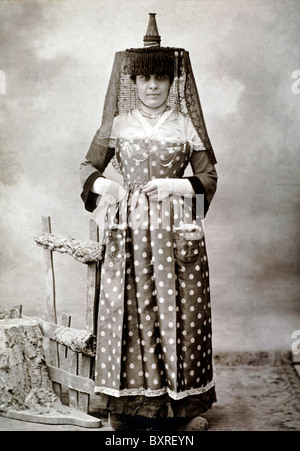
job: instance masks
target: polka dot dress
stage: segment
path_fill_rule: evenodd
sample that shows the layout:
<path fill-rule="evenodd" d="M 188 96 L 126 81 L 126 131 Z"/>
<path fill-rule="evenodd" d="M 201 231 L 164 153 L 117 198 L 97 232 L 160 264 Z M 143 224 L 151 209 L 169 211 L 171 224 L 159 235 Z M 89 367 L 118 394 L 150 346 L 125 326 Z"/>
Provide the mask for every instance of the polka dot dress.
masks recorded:
<path fill-rule="evenodd" d="M 212 364 L 211 335 L 211 314 L 208 264 L 203 231 L 200 223 L 195 221 L 191 201 L 179 196 L 173 196 L 163 201 L 152 201 L 140 191 L 142 187 L 149 179 L 161 177 L 181 177 L 189 161 L 190 149 L 186 142 L 162 142 L 158 140 L 124 139 L 117 140 L 116 153 L 127 188 L 127 195 L 119 205 L 110 207 L 107 214 L 107 228 L 105 232 L 106 251 L 101 273 L 99 313 L 95 375 L 96 392 L 118 397 L 143 395 L 152 398 L 166 394 L 174 400 L 181 400 L 189 396 L 204 395 L 214 386 Z"/>

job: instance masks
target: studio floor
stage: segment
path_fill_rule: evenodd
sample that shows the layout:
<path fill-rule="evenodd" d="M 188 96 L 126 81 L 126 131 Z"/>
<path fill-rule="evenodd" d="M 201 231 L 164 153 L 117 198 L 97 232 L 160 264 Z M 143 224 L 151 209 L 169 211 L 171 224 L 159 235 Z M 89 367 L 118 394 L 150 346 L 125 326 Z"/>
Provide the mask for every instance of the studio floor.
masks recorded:
<path fill-rule="evenodd" d="M 299 357 L 289 352 L 275 352 L 228 352 L 218 353 L 214 356 L 217 402 L 210 410 L 203 415 L 209 421 L 209 431 L 300 431 L 300 381 L 299 370 L 300 364 Z M 96 396 L 91 403 L 91 415 L 101 417 L 102 427 L 92 429 L 66 425 L 49 425 L 13 420 L 8 418 L 0 417 L 0 431 L 88 431 L 99 432 L 112 431 L 105 414 L 98 409 Z"/>

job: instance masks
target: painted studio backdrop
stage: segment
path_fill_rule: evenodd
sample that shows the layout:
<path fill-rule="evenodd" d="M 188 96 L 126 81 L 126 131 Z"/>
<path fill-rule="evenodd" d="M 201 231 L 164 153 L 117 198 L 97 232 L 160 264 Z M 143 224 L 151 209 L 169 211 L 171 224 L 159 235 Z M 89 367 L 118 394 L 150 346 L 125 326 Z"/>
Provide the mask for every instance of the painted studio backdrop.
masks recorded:
<path fill-rule="evenodd" d="M 1 222 L 0 239 L 1 272 L 0 277 L 0 305 L 6 307 L 22 304 L 25 315 L 43 316 L 45 309 L 45 275 L 42 249 L 37 246 L 32 237 L 41 232 L 41 216 L 51 216 L 53 233 L 84 240 L 88 239 L 90 218 L 96 218 L 86 211 L 80 198 L 79 167 L 101 122 L 103 104 L 115 52 L 128 48 L 142 46 L 150 12 L 155 12 L 163 46 L 179 46 L 189 50 L 209 135 L 218 161 L 217 168 L 219 179 L 218 190 L 205 221 L 207 247 L 210 267 L 214 350 L 264 350 L 291 349 L 293 330 L 300 330 L 299 287 L 299 241 L 300 45 L 300 2 L 296 0 L 213 0 L 185 1 L 173 0 L 145 1 L 141 0 L 11 1 L 0 1 L 0 154 L 1 158 L 0 189 Z M 54 257 L 58 311 L 72 314 L 74 327 L 82 327 L 86 285 L 86 266 L 56 253 Z M 106 174 L 118 182 L 120 178 L 111 165 Z"/>

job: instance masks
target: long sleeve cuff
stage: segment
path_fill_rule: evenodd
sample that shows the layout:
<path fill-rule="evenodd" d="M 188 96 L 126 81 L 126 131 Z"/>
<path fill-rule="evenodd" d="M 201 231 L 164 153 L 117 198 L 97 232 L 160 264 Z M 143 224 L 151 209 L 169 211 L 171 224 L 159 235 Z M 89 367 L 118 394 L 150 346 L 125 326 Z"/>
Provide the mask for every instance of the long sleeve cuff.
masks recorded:
<path fill-rule="evenodd" d="M 84 203 L 86 211 L 92 212 L 94 211 L 97 205 L 97 199 L 99 195 L 91 191 L 94 183 L 97 178 L 102 177 L 104 177 L 97 171 L 95 171 L 88 177 L 84 184 L 82 194 L 81 192 L 81 197 Z"/>
<path fill-rule="evenodd" d="M 184 177 L 184 178 L 188 179 L 192 186 L 196 195 L 196 211 L 199 212 L 197 211 L 203 212 L 203 216 L 205 217 L 209 208 L 209 204 L 207 198 L 205 189 L 202 183 L 198 177 L 196 176 L 190 176 L 188 177 Z"/>

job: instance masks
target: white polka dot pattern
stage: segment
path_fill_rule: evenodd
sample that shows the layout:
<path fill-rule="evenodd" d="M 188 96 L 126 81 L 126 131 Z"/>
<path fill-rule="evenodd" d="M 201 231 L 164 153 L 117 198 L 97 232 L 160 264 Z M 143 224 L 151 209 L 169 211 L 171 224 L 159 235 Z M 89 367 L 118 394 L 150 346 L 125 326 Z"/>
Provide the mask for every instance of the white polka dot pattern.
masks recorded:
<path fill-rule="evenodd" d="M 107 222 L 110 226 L 105 233 L 106 251 L 101 274 L 95 384 L 98 391 L 116 396 L 143 394 L 152 397 L 167 392 L 175 399 L 207 391 L 213 384 L 211 345 L 211 317 L 209 283 L 209 272 L 203 230 L 193 220 L 192 205 L 179 196 L 161 202 L 151 201 L 140 191 L 141 184 L 154 177 L 174 177 L 174 169 L 177 176 L 181 176 L 188 162 L 189 152 L 185 145 L 169 144 L 162 149 L 160 142 L 123 141 L 119 143 L 118 160 L 122 163 L 123 179 L 127 180 L 129 196 L 124 200 L 128 208 L 128 226 L 123 229 L 114 225 L 116 213 L 114 207 L 108 211 Z M 190 224 L 190 229 L 184 225 Z"/>

